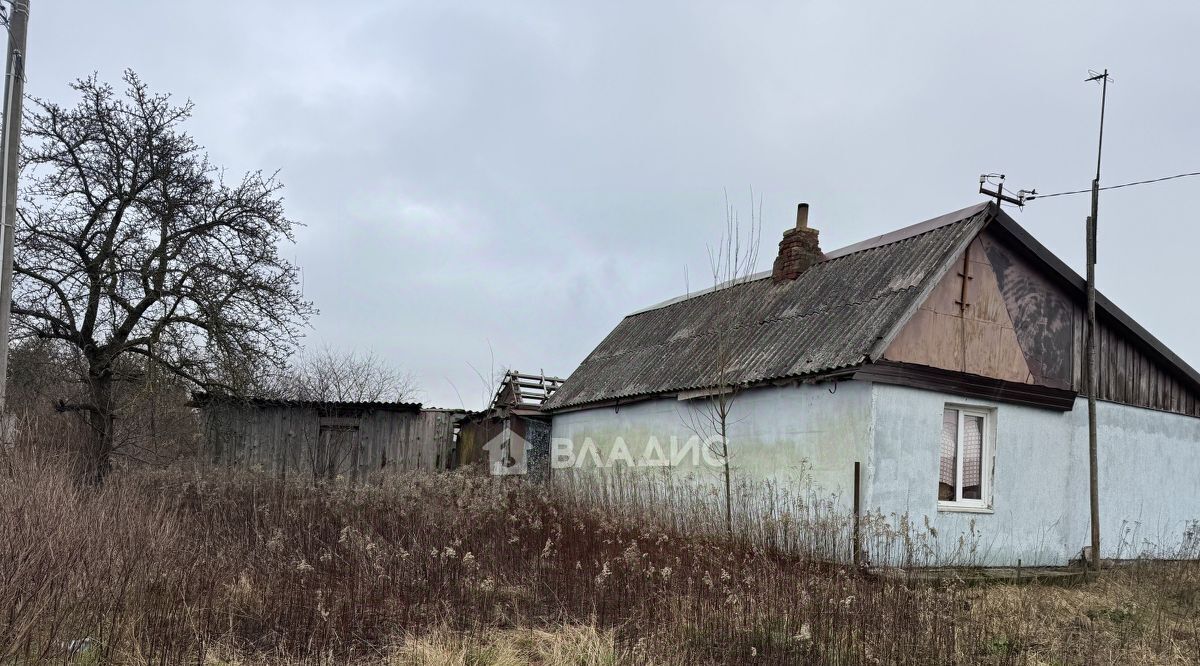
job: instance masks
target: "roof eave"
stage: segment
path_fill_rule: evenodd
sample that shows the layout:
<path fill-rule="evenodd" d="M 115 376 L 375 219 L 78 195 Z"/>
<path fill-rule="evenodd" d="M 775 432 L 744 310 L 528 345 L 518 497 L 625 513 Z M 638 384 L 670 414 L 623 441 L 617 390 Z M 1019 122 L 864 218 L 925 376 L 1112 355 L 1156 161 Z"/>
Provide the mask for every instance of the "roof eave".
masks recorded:
<path fill-rule="evenodd" d="M 668 389 L 592 400 L 581 401 L 559 406 L 543 408 L 542 414 L 550 416 L 563 413 L 619 405 L 624 405 L 651 400 L 676 397 L 683 393 L 691 393 L 715 390 L 715 387 L 689 387 Z M 861 362 L 835 369 L 806 374 L 792 375 L 760 380 L 737 386 L 735 390 L 740 391 L 777 386 L 806 383 L 816 383 L 850 377 L 865 366 L 870 361 L 864 356 Z"/>

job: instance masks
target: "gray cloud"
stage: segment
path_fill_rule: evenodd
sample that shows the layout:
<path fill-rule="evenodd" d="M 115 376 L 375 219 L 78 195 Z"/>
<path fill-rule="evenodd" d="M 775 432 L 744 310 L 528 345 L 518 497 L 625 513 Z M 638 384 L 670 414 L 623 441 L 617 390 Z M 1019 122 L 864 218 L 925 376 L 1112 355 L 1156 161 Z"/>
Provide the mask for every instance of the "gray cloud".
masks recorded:
<path fill-rule="evenodd" d="M 1005 171 L 1012 185 L 1048 190 L 1086 188 L 1094 162 L 1097 91 L 1081 82 L 1089 67 L 1114 71 L 1104 176 L 1109 183 L 1198 169 L 1200 94 L 1187 67 L 1196 60 L 1200 7 L 1182 3 L 1158 9 L 1124 3 L 1022 3 L 1000 7 L 958 3 L 602 3 L 192 2 L 38 2 L 32 14 L 28 91 L 65 101 L 67 81 L 95 70 L 113 82 L 130 66 L 154 86 L 198 103 L 191 131 L 230 170 L 281 169 L 290 214 L 305 224 L 292 251 L 304 267 L 306 292 L 321 309 L 309 340 L 372 350 L 416 372 L 430 404 L 458 406 L 457 386 L 468 406 L 478 406 L 482 388 L 472 369 L 497 364 L 566 375 L 626 312 L 683 292 L 686 265 L 694 289 L 705 284 L 706 246 L 723 225 L 723 190 L 747 214 L 750 187 L 763 196 L 763 266 L 800 199 L 810 202 L 826 248 L 833 248 L 975 202 L 976 177 L 982 171 Z M 1190 294 L 1193 199 L 1200 182 L 1178 182 L 1106 193 L 1102 208 L 1100 288 L 1187 359 L 1200 360 Z M 1080 267 L 1086 196 L 1036 202 L 1015 217 L 1068 262 Z"/>

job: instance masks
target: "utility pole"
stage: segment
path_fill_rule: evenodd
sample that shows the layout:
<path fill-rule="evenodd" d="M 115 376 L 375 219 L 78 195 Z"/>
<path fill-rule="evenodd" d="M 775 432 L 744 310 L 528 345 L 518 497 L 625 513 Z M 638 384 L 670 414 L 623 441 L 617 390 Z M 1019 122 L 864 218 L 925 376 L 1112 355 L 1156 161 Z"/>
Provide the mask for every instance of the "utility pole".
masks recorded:
<path fill-rule="evenodd" d="M 12 0 L 8 23 L 9 44 L 4 99 L 3 128 L 0 137 L 3 159 L 0 169 L 0 219 L 2 250 L 0 254 L 0 437 L 7 441 L 8 431 L 5 414 L 13 271 L 13 250 L 19 168 L 18 162 L 20 145 L 27 28 L 30 8 L 30 0 Z"/>
<path fill-rule="evenodd" d="M 1086 81 L 1102 81 L 1102 92 L 1096 174 L 1091 186 L 1091 213 L 1087 220 L 1087 315 L 1088 319 L 1086 347 L 1088 374 L 1089 460 L 1090 482 L 1091 556 L 1093 570 L 1099 572 L 1101 567 L 1098 474 L 1097 413 L 1097 385 L 1096 333 L 1097 329 L 1095 302 L 1096 295 L 1095 267 L 1097 255 L 1097 228 L 1100 175 L 1107 84 L 1110 80 L 1106 68 L 1103 73 L 1093 73 Z"/>

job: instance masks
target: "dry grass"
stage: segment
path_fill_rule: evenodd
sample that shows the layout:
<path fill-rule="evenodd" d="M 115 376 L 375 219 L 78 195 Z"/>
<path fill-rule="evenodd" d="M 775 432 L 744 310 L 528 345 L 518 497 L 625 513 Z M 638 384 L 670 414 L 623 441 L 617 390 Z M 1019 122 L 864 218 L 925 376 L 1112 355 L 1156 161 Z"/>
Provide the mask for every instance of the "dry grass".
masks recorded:
<path fill-rule="evenodd" d="M 1031 663 L 1083 663 L 1108 663 L 1200 664 L 1200 565 L 1195 562 L 1135 562 L 1111 568 L 1096 582 L 1068 588 L 1049 586 L 1000 586 L 981 591 L 973 605 L 978 614 L 990 618 L 992 639 L 996 648 L 1012 651 Z"/>
<path fill-rule="evenodd" d="M 577 666 L 614 666 L 634 658 L 633 653 L 618 651 L 614 631 L 599 631 L 595 627 L 580 625 L 565 625 L 550 631 L 535 629 L 513 629 L 488 632 L 483 635 L 469 635 L 442 628 L 430 630 L 422 634 L 407 637 L 402 644 L 389 658 L 389 663 L 409 665 L 487 666 L 519 666 L 525 664 L 569 664 Z"/>
<path fill-rule="evenodd" d="M 119 472 L 104 488 L 78 488 L 59 472 L 59 460 L 17 454 L 0 463 L 0 663 L 276 664 L 757 663 L 1194 663 L 1200 659 L 1200 564 L 1193 562 L 1143 564 L 1112 571 L 1098 582 L 1077 588 L 911 584 L 828 564 L 807 544 L 825 524 L 824 549 L 844 549 L 845 528 L 826 512 L 802 531 L 780 516 L 760 515 L 736 537 L 699 533 L 643 506 L 620 511 L 610 504 L 580 501 L 577 494 L 466 474 L 420 475 L 358 487 L 301 485 L 250 473 L 183 467 Z M 895 553 L 917 548 L 905 530 L 874 528 L 870 536 Z"/>

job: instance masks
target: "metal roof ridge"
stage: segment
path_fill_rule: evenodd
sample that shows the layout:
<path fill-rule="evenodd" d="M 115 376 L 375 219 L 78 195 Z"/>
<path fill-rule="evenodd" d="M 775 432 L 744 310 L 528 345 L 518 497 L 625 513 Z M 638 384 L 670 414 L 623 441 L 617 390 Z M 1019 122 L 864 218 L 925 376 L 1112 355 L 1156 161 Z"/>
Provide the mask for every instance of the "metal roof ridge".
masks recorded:
<path fill-rule="evenodd" d="M 824 253 L 820 263 L 899 242 L 963 220 L 987 209 L 989 202 L 984 202 L 953 211 L 921 222 Z M 772 270 L 764 270 L 743 278 L 736 278 L 699 291 L 686 293 L 628 313 L 626 318 L 663 308 L 723 289 L 761 280 L 771 276 Z"/>
<path fill-rule="evenodd" d="M 899 242 L 967 219 L 987 209 L 989 202 L 983 202 L 954 211 L 905 227 L 889 232 L 825 253 L 825 261 Z"/>
<path fill-rule="evenodd" d="M 689 292 L 637 310 L 626 315 L 628 317 L 659 309 L 724 289 L 754 282 L 770 277 L 772 274 L 772 270 L 765 270 L 740 278 L 735 278 L 714 286 L 693 292 Z"/>

